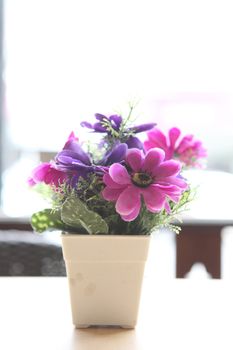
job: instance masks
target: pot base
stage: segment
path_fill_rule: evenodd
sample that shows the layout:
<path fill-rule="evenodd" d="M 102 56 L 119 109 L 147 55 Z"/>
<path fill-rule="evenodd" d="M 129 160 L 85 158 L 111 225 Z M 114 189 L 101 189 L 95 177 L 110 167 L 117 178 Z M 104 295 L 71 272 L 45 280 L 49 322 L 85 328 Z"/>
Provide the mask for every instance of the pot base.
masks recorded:
<path fill-rule="evenodd" d="M 76 329 L 80 329 L 95 328 L 115 328 L 130 329 L 134 329 L 136 325 L 91 325 L 81 324 L 77 324 L 79 325 L 74 325 Z"/>

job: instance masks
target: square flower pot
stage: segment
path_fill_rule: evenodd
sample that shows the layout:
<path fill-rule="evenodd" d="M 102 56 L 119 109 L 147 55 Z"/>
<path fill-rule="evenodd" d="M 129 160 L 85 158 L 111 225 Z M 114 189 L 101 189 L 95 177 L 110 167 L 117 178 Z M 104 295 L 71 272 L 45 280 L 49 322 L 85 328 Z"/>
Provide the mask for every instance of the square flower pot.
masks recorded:
<path fill-rule="evenodd" d="M 134 328 L 137 322 L 138 311 L 145 263 L 147 258 L 150 236 L 138 235 L 90 235 L 68 234 L 62 233 L 62 246 L 69 284 L 71 304 L 73 323 L 77 328 L 81 328 L 98 325 L 99 326 L 118 326 L 126 328 Z"/>

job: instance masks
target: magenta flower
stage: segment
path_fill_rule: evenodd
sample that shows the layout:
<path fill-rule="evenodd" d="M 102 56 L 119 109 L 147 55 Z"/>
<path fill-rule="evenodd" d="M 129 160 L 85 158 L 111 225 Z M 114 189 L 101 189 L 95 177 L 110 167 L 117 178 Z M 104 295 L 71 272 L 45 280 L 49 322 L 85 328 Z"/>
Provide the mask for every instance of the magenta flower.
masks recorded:
<path fill-rule="evenodd" d="M 68 137 L 68 138 L 63 148 L 64 149 L 68 148 L 70 144 L 70 143 L 74 142 L 78 142 L 79 140 L 79 139 L 76 135 L 75 137 L 75 133 L 72 131 Z"/>
<path fill-rule="evenodd" d="M 43 163 L 38 166 L 32 171 L 32 175 L 29 177 L 27 181 L 30 186 L 33 186 L 38 183 L 43 182 L 46 184 L 50 185 L 54 185 L 57 187 L 61 184 L 66 180 L 68 179 L 68 178 L 67 174 L 63 171 L 57 169 L 57 164 L 54 162 L 46 163 L 48 162 L 44 163 Z M 68 138 L 63 148 L 64 149 L 69 148 L 72 143 L 74 142 L 78 142 L 78 137 L 76 137 L 73 131 L 72 131 L 68 137 Z"/>
<path fill-rule="evenodd" d="M 67 175 L 65 173 L 54 168 L 54 165 L 51 163 L 42 163 L 33 170 L 31 176 L 28 180 L 28 185 L 32 186 L 38 183 L 43 182 L 46 184 L 50 185 L 54 185 L 57 187 L 61 184 L 67 179 Z"/>
<path fill-rule="evenodd" d="M 170 209 L 168 199 L 178 202 L 182 193 L 187 187 L 186 183 L 179 175 L 181 167 L 181 163 L 177 161 L 173 160 L 164 161 L 165 156 L 165 152 L 157 147 L 148 151 L 145 156 L 139 149 L 132 149 L 128 150 L 126 158 L 126 166 L 116 163 L 110 166 L 109 173 L 104 175 L 103 180 L 106 186 L 102 192 L 102 194 L 105 200 L 116 202 L 116 210 L 124 221 L 133 221 L 139 214 L 141 206 L 141 199 L 143 198 L 147 209 L 151 212 L 155 213 L 160 212 L 164 207 L 169 213 Z"/>
<path fill-rule="evenodd" d="M 144 142 L 144 146 L 146 150 L 156 147 L 163 149 L 165 152 L 165 159 L 167 160 L 173 158 L 177 159 L 187 166 L 200 167 L 199 159 L 207 156 L 206 150 L 203 148 L 202 144 L 199 140 L 195 140 L 193 135 L 187 135 L 180 138 L 181 133 L 180 129 L 176 128 L 170 128 L 167 138 L 158 128 L 155 128 L 147 133 L 148 139 Z"/>

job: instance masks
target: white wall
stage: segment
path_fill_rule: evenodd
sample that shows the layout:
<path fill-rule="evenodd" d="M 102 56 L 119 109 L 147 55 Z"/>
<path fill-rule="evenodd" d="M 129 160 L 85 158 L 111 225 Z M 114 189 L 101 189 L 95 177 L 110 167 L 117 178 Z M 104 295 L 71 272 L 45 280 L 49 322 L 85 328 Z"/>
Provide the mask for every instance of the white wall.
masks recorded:
<path fill-rule="evenodd" d="M 6 54 L 6 95 L 10 137 L 15 144 L 24 148 L 57 150 L 63 145 L 63 141 L 72 129 L 80 135 L 79 124 L 81 120 L 91 118 L 94 112 L 108 113 L 123 107 L 129 99 L 136 98 L 141 99 L 138 115 L 143 116 L 143 120 L 158 120 L 161 126 L 176 125 L 183 127 L 189 133 L 193 131 L 205 142 L 209 150 L 210 160 L 214 157 L 232 159 L 233 67 L 232 35 L 233 31 L 232 10 L 232 2 L 223 0 L 216 1 L 206 0 L 189 1 L 185 0 L 137 0 L 133 1 L 97 0 L 8 0 L 6 4 L 5 38 Z"/>

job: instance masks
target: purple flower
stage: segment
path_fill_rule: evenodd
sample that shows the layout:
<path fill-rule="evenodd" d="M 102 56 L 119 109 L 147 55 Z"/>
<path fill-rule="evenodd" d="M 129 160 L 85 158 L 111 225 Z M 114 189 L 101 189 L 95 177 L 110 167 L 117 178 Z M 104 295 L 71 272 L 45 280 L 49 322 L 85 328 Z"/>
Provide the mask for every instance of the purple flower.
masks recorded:
<path fill-rule="evenodd" d="M 31 177 L 29 177 L 28 182 L 29 185 L 32 186 L 38 183 L 43 182 L 46 184 L 50 185 L 54 185 L 57 187 L 65 181 L 67 180 L 67 176 L 64 172 L 60 171 L 55 168 L 53 163 L 42 163 L 33 170 L 32 173 Z"/>
<path fill-rule="evenodd" d="M 113 164 L 114 163 L 120 162 L 124 160 L 125 158 L 126 153 L 128 149 L 128 148 L 127 144 L 121 143 L 119 143 L 115 145 L 114 148 L 109 151 L 107 151 L 103 158 L 100 162 L 99 165 L 101 165 L 108 166 Z"/>
<path fill-rule="evenodd" d="M 75 135 L 73 131 L 72 131 L 69 136 L 63 148 L 63 149 L 67 147 L 68 147 L 69 143 L 73 141 L 77 141 L 78 143 L 79 139 L 76 135 L 75 137 Z"/>
<path fill-rule="evenodd" d="M 129 137 L 126 142 L 128 146 L 129 149 L 136 148 L 142 150 L 144 149 L 143 144 L 139 139 L 140 138 L 138 138 L 134 136 L 129 136 Z"/>
<path fill-rule="evenodd" d="M 181 138 L 180 137 L 181 133 L 180 129 L 176 128 L 170 128 L 167 138 L 158 128 L 155 128 L 147 133 L 148 139 L 144 142 L 144 146 L 146 150 L 156 147 L 158 147 L 164 150 L 166 155 L 165 159 L 167 160 L 173 158 L 177 159 L 187 166 L 200 167 L 199 159 L 207 156 L 206 150 L 203 148 L 202 144 L 199 140 L 195 140 L 193 135 L 187 135 Z"/>
<path fill-rule="evenodd" d="M 139 214 L 141 206 L 141 198 L 143 198 L 147 209 L 151 212 L 155 213 L 160 212 L 164 207 L 169 213 L 170 207 L 167 199 L 178 202 L 182 193 L 187 187 L 186 183 L 179 175 L 181 167 L 181 163 L 177 161 L 173 160 L 164 161 L 165 155 L 164 150 L 155 148 L 148 151 L 146 155 L 138 149 L 134 149 L 128 150 L 126 158 L 126 166 L 116 163 L 110 166 L 109 173 L 104 175 L 103 180 L 106 186 L 102 192 L 102 194 L 105 200 L 116 202 L 116 210 L 124 221 L 133 221 Z"/>
<path fill-rule="evenodd" d="M 110 165 L 116 162 L 121 162 L 125 157 L 126 152 L 128 148 L 126 144 L 118 144 L 112 149 L 105 154 L 103 158 L 98 164 L 94 164 L 88 153 L 84 151 L 79 143 L 75 140 L 71 138 L 65 145 L 62 151 L 58 153 L 55 159 L 56 163 L 56 168 L 59 170 L 71 173 L 74 180 L 72 183 L 75 185 L 80 177 L 86 178 L 88 174 L 92 173 L 101 174 L 105 171 L 105 167 Z"/>
<path fill-rule="evenodd" d="M 134 133 L 139 133 L 144 132 L 150 130 L 155 127 L 156 123 L 145 123 L 147 124 L 143 124 L 133 127 L 129 128 L 128 130 L 132 131 Z"/>
<path fill-rule="evenodd" d="M 88 173 L 93 171 L 93 166 L 91 162 L 91 160 L 88 154 L 83 150 L 81 146 L 76 140 L 72 139 L 68 140 L 70 141 L 67 141 L 62 151 L 57 154 L 55 158 L 56 164 L 56 168 L 62 171 L 68 172 L 72 172 L 76 171 L 78 174 L 78 176 L 86 177 Z"/>
<path fill-rule="evenodd" d="M 84 127 L 94 130 L 94 132 L 107 133 L 109 134 L 110 133 L 109 128 L 110 127 L 116 131 L 119 131 L 122 121 L 122 117 L 118 115 L 112 115 L 109 117 L 107 117 L 101 114 L 97 113 L 96 112 L 95 117 L 98 121 L 97 123 L 92 124 L 88 122 L 85 121 L 81 122 L 81 126 Z"/>
<path fill-rule="evenodd" d="M 46 162 L 41 164 L 34 169 L 31 176 L 28 180 L 28 185 L 32 186 L 38 183 L 43 182 L 49 185 L 54 185 L 57 187 L 64 182 L 68 180 L 68 175 L 66 169 L 60 168 L 57 165 L 54 161 L 49 162 L 51 163 Z M 72 130 L 65 144 L 63 149 L 69 149 L 71 144 L 78 141 L 78 136 L 77 138 Z"/>
<path fill-rule="evenodd" d="M 105 133 L 109 136 L 112 136 L 117 139 L 127 144 L 129 148 L 136 148 L 143 149 L 143 145 L 141 141 L 136 137 L 132 135 L 152 129 L 156 124 L 154 123 L 149 123 L 143 124 L 133 127 L 125 128 L 123 131 L 121 130 L 123 121 L 122 117 L 119 115 L 112 115 L 109 117 L 98 113 L 94 115 L 98 122 L 93 124 L 85 121 L 81 122 L 81 126 L 86 127 L 98 133 Z M 112 134 L 116 131 L 116 135 Z M 120 134 L 121 131 L 121 136 Z"/>

